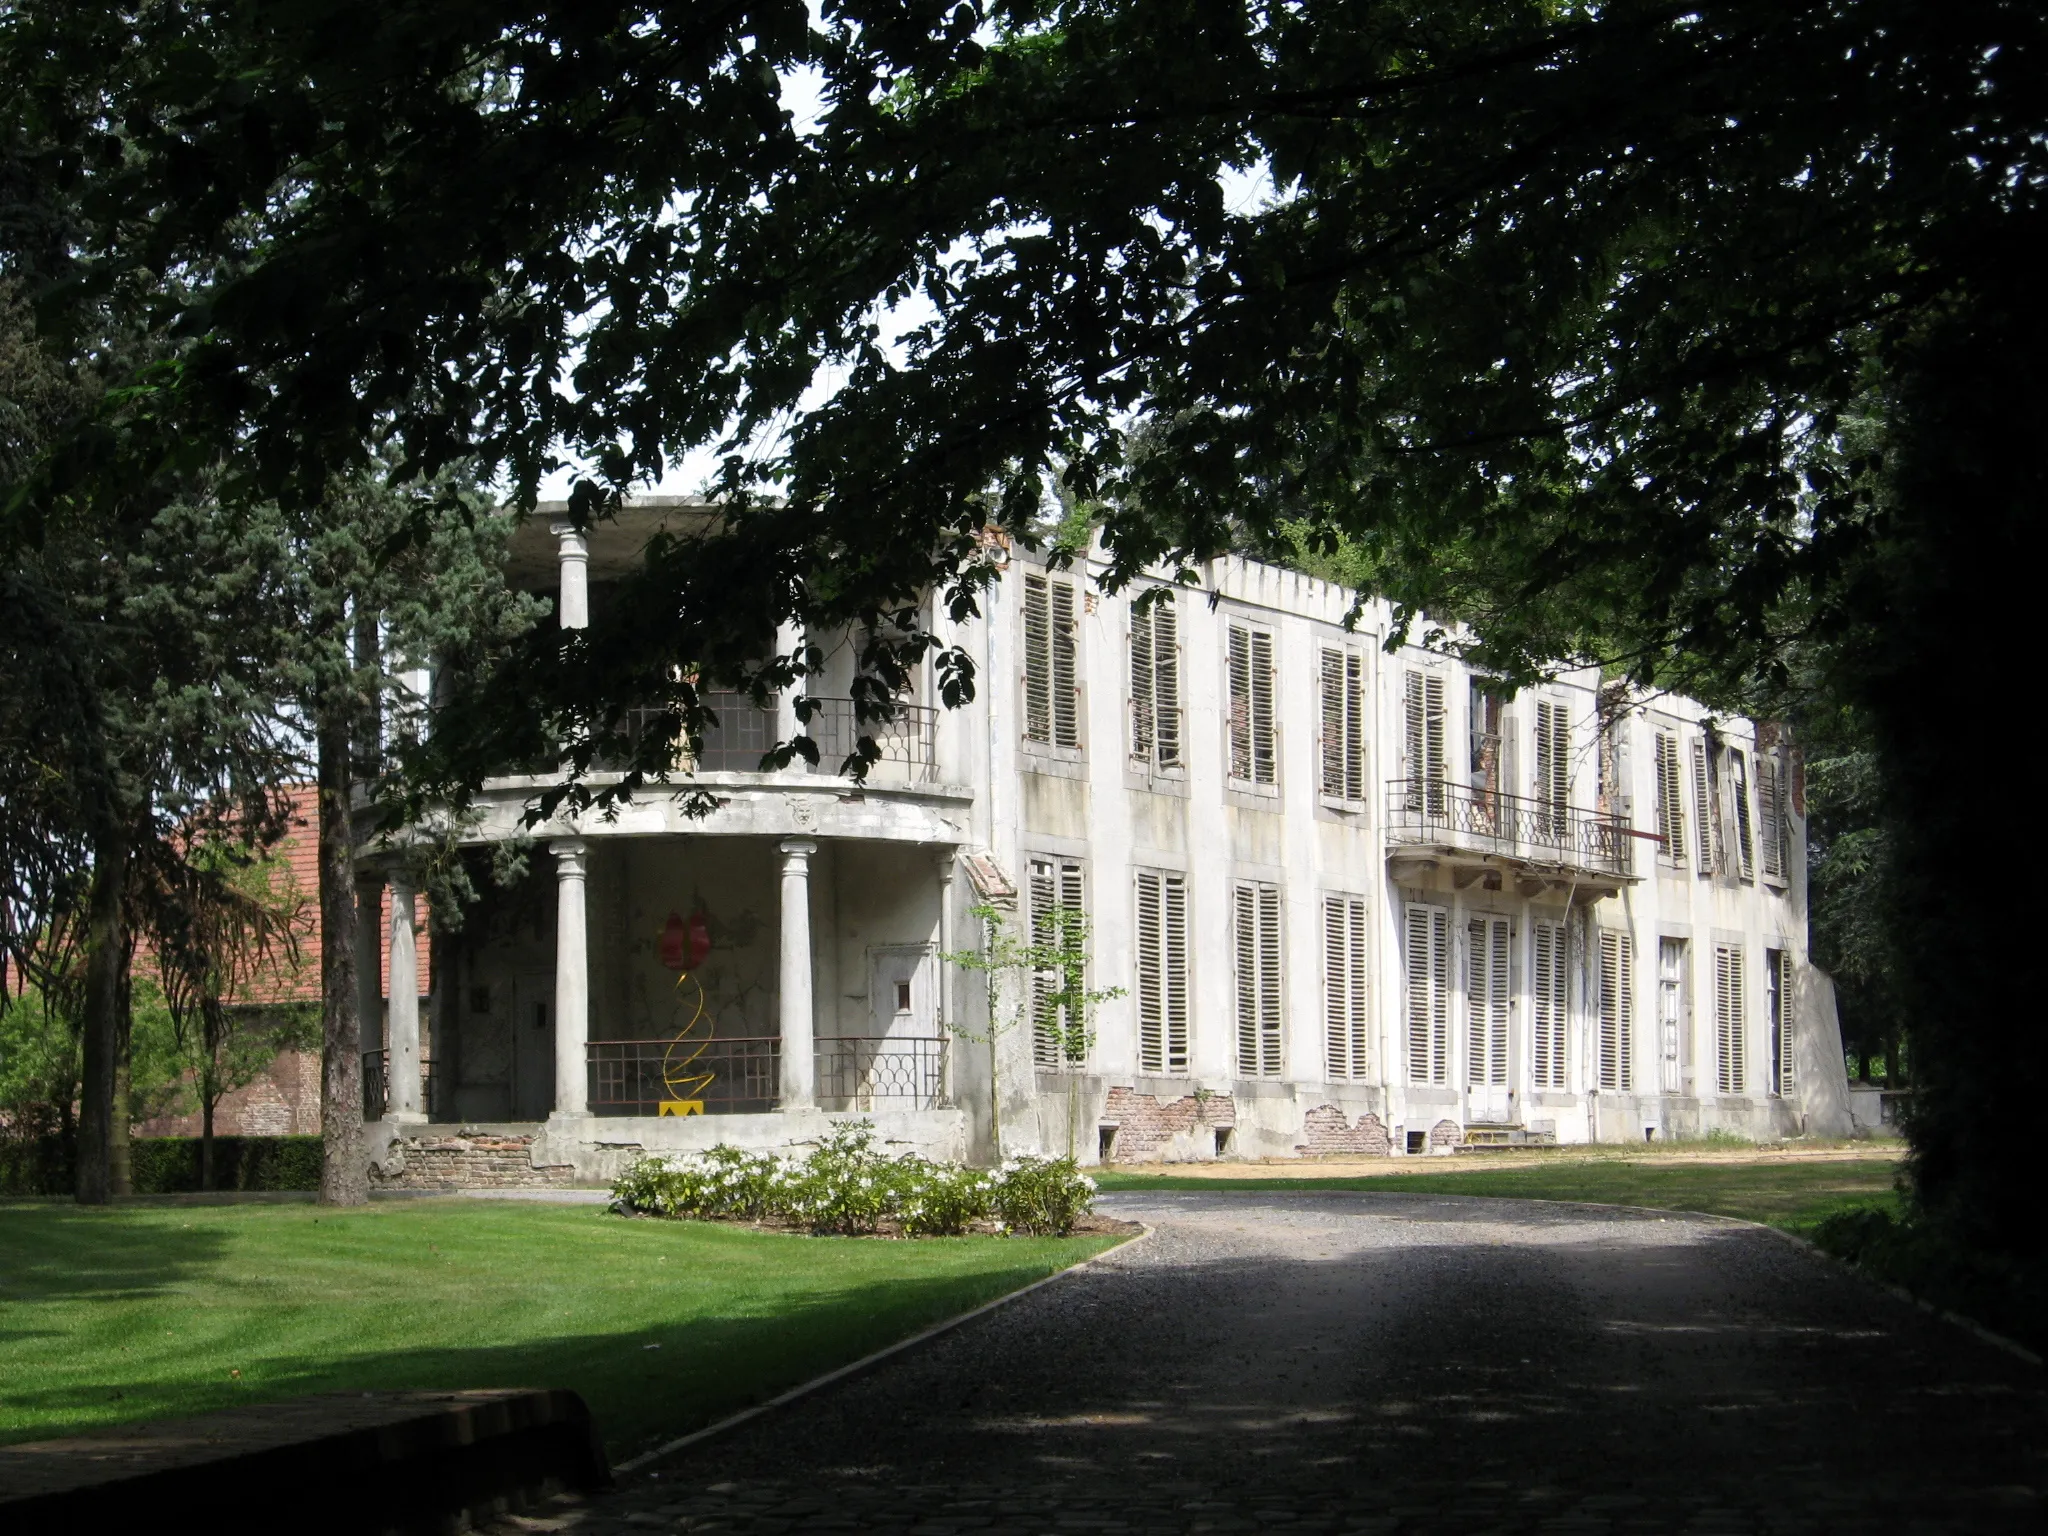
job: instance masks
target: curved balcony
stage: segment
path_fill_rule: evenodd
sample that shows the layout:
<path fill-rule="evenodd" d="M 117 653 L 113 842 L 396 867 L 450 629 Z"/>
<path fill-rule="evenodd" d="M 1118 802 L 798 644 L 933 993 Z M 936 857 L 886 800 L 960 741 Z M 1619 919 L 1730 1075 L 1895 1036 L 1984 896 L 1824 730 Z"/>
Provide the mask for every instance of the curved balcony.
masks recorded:
<path fill-rule="evenodd" d="M 1390 860 L 1429 856 L 1451 865 L 1463 875 L 1458 884 L 1470 884 L 1490 870 L 1514 872 L 1520 884 L 1541 889 L 1551 878 L 1572 881 L 1588 896 L 1609 893 L 1635 878 L 1632 847 L 1637 836 L 1625 818 L 1559 803 L 1438 779 L 1400 778 L 1387 783 L 1387 838 Z"/>

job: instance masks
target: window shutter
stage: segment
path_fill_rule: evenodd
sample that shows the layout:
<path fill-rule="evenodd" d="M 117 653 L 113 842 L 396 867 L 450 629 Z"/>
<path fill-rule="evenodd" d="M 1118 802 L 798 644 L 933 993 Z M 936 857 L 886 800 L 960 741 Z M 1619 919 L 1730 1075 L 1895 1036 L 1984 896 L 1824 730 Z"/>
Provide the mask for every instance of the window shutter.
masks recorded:
<path fill-rule="evenodd" d="M 1168 598 L 1152 610 L 1152 647 L 1156 709 L 1155 739 L 1158 765 L 1163 768 L 1178 765 L 1181 759 L 1181 738 L 1178 661 L 1177 610 Z"/>
<path fill-rule="evenodd" d="M 1178 875 L 1163 876 L 1161 949 L 1164 986 L 1163 1024 L 1166 1071 L 1176 1074 L 1186 1073 L 1190 1067 L 1189 1002 L 1190 982 L 1185 879 Z"/>
<path fill-rule="evenodd" d="M 1664 839 L 1664 854 L 1680 868 L 1687 862 L 1678 745 L 1676 735 L 1660 732 L 1656 738 L 1658 817 L 1657 829 Z"/>
<path fill-rule="evenodd" d="M 1754 879 L 1754 843 L 1746 757 L 1739 751 L 1730 751 L 1729 756 L 1730 788 L 1734 803 L 1740 878 L 1746 882 Z"/>
<path fill-rule="evenodd" d="M 1273 635 L 1255 629 L 1251 634 L 1251 692 L 1252 712 L 1253 782 L 1260 785 L 1276 784 L 1277 740 L 1275 716 Z"/>
<path fill-rule="evenodd" d="M 1027 740 L 1049 744 L 1052 740 L 1051 617 L 1048 581 L 1041 575 L 1026 575 L 1024 579 L 1024 650 L 1025 736 Z"/>
<path fill-rule="evenodd" d="M 1686 958 L 1686 943 L 1683 939 L 1663 938 L 1659 942 L 1658 1017 L 1661 1069 L 1660 1086 L 1664 1092 L 1680 1092 L 1682 1087 L 1681 1056 Z"/>
<path fill-rule="evenodd" d="M 1758 799 L 1762 868 L 1766 878 L 1781 880 L 1785 874 L 1785 846 L 1782 792 L 1783 776 L 1781 767 L 1774 754 L 1760 754 L 1757 759 Z"/>
<path fill-rule="evenodd" d="M 1325 797 L 1348 798 L 1346 774 L 1346 703 L 1345 652 L 1324 647 L 1321 651 L 1321 792 Z"/>
<path fill-rule="evenodd" d="M 1599 1085 L 1603 1090 L 1626 1091 L 1632 1089 L 1633 980 L 1632 937 L 1626 933 L 1609 930 L 1600 933 Z"/>
<path fill-rule="evenodd" d="M 1693 742 L 1692 763 L 1694 824 L 1697 830 L 1697 866 L 1700 876 L 1711 874 L 1716 866 L 1715 854 L 1718 846 L 1718 830 L 1714 819 L 1707 744 L 1703 739 Z"/>
<path fill-rule="evenodd" d="M 1136 938 L 1136 984 L 1139 1044 L 1139 1071 L 1159 1074 L 1165 1070 L 1165 997 L 1163 943 L 1163 897 L 1161 876 L 1149 871 L 1139 871 L 1136 876 L 1137 931 Z"/>
<path fill-rule="evenodd" d="M 1367 1034 L 1368 1030 L 1365 903 L 1363 898 L 1331 895 L 1324 899 L 1325 1010 L 1327 1071 L 1332 1080 L 1367 1077 Z"/>
<path fill-rule="evenodd" d="M 1235 889 L 1238 1013 L 1238 1061 L 1240 1076 L 1277 1076 L 1282 1072 L 1281 923 L 1280 893 L 1276 885 L 1240 883 Z"/>
<path fill-rule="evenodd" d="M 1233 897 L 1236 999 L 1237 1065 L 1240 1076 L 1255 1076 L 1258 1068 L 1258 962 L 1256 892 L 1250 884 L 1237 884 Z"/>
<path fill-rule="evenodd" d="M 1060 1034 L 1052 1000 L 1058 986 L 1050 972 L 1035 968 L 1031 974 L 1034 1061 L 1039 1068 L 1054 1069 L 1060 1065 L 1061 1047 Z M 1032 859 L 1028 867 L 1028 886 L 1030 942 L 1035 946 L 1051 944 L 1054 935 L 1051 913 L 1057 902 L 1057 878 L 1052 860 Z"/>
<path fill-rule="evenodd" d="M 1063 581 L 1050 582 L 1051 657 L 1050 680 L 1053 745 L 1074 748 L 1079 746 L 1077 652 L 1073 584 Z"/>
<path fill-rule="evenodd" d="M 1562 1090 L 1566 1085 L 1565 1037 L 1566 1025 L 1566 971 L 1567 949 L 1564 925 L 1555 922 L 1537 921 L 1533 923 L 1533 971 L 1531 1037 L 1532 1080 L 1537 1088 Z"/>
<path fill-rule="evenodd" d="M 1251 651 L 1249 629 L 1232 623 L 1228 628 L 1227 661 L 1229 755 L 1229 773 L 1231 778 L 1248 782 L 1252 774 L 1253 757 L 1251 703 Z"/>
<path fill-rule="evenodd" d="M 1717 1085 L 1720 1093 L 1741 1094 L 1746 1092 L 1746 1034 L 1744 1010 L 1744 958 L 1742 950 L 1735 946 L 1715 946 L 1715 967 L 1717 1063 Z"/>
<path fill-rule="evenodd" d="M 1412 1082 L 1447 1085 L 1449 984 L 1448 913 L 1441 907 L 1412 902 L 1405 911 L 1408 1072 Z"/>
<path fill-rule="evenodd" d="M 1154 615 L 1150 611 L 1134 608 L 1131 618 L 1130 641 L 1130 667 L 1131 757 L 1151 762 L 1156 745 L 1157 703 L 1155 693 Z"/>
<path fill-rule="evenodd" d="M 1778 1094 L 1791 1095 L 1796 1089 L 1795 1053 L 1791 982 L 1790 951 L 1776 950 L 1767 953 L 1773 1038 Z"/>
<path fill-rule="evenodd" d="M 1536 798 L 1540 801 L 1539 826 L 1544 836 L 1554 838 L 1564 837 L 1569 830 L 1570 760 L 1570 730 L 1567 709 L 1562 705 L 1539 700 L 1536 707 Z"/>
<path fill-rule="evenodd" d="M 1281 896 L 1277 886 L 1261 885 L 1258 890 L 1260 927 L 1260 1073 L 1265 1076 L 1279 1076 L 1282 1072 L 1283 1001 L 1282 990 L 1283 936 Z"/>
<path fill-rule="evenodd" d="M 1365 658 L 1357 653 L 1347 653 L 1345 660 L 1345 698 L 1344 765 L 1346 799 L 1361 802 L 1365 797 Z"/>
<path fill-rule="evenodd" d="M 1445 744 L 1445 698 L 1443 677 L 1433 672 L 1410 670 L 1407 675 L 1406 698 L 1406 728 L 1410 808 L 1441 816 L 1444 810 Z"/>
<path fill-rule="evenodd" d="M 1467 1028 L 1468 1032 L 1468 1080 L 1475 1085 L 1506 1085 L 1508 1078 L 1507 1060 L 1510 1010 L 1510 966 L 1511 926 L 1507 917 L 1488 915 L 1473 919 L 1468 926 Z"/>

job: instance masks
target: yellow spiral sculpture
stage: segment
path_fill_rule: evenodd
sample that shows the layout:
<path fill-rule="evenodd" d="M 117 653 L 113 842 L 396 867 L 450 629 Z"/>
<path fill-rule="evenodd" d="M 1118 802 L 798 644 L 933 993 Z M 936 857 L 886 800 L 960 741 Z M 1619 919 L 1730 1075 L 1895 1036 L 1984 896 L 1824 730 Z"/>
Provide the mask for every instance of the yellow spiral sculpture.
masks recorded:
<path fill-rule="evenodd" d="M 675 988 L 682 998 L 681 1007 L 690 1011 L 690 1017 L 665 1051 L 662 1064 L 664 1084 L 669 1096 L 659 1102 L 659 1116 L 703 1115 L 705 1111 L 704 1091 L 716 1079 L 716 1071 L 696 1067 L 712 1041 L 703 986 L 690 971 L 679 972 Z M 694 1002 L 684 990 L 686 986 L 694 991 Z"/>

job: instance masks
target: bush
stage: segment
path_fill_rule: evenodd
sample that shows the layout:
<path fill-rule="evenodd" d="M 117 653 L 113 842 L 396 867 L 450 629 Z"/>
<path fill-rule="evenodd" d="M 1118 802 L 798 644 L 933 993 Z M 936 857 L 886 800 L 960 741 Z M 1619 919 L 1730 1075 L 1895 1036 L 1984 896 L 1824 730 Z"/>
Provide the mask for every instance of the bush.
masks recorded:
<path fill-rule="evenodd" d="M 2048 1273 L 2002 1254 L 1982 1252 L 1944 1238 L 1922 1219 L 1899 1219 L 1887 1210 L 1871 1208 L 1842 1212 L 1822 1220 L 1810 1235 L 1816 1246 L 1942 1310 L 1953 1312 L 2041 1351 L 2048 1351 Z"/>
<path fill-rule="evenodd" d="M 642 1157 L 612 1187 L 612 1209 L 617 1213 L 719 1219 L 778 1219 L 818 1232 L 851 1235 L 871 1234 L 891 1225 L 912 1237 L 958 1235 L 987 1224 L 997 1231 L 1037 1235 L 1067 1235 L 1092 1208 L 1096 1185 L 1068 1159 L 1016 1158 L 994 1173 L 913 1157 L 891 1158 L 881 1150 L 872 1124 L 864 1121 L 839 1125 L 806 1159 L 790 1163 L 723 1145 L 673 1159 Z"/>
<path fill-rule="evenodd" d="M 221 1136 L 215 1138 L 215 1188 L 224 1191 L 318 1191 L 323 1159 L 320 1136 Z M 73 1192 L 72 1149 L 53 1136 L 36 1141 L 0 1143 L 0 1195 L 68 1195 Z M 194 1137 L 134 1138 L 129 1147 L 135 1194 L 187 1193 L 201 1190 L 201 1141 Z"/>

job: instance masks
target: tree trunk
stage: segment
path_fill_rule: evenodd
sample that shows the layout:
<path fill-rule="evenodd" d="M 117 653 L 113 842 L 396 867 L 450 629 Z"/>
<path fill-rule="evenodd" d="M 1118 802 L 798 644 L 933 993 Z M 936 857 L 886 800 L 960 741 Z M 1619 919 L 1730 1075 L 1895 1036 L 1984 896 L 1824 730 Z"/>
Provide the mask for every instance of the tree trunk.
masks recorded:
<path fill-rule="evenodd" d="M 202 1092 L 202 1126 L 200 1166 L 200 1187 L 202 1191 L 212 1191 L 215 1187 L 215 1119 L 216 1099 L 212 1094 Z"/>
<path fill-rule="evenodd" d="M 348 723 L 330 709 L 317 724 L 319 878 L 323 1039 L 322 1102 L 323 1164 L 320 1203 L 353 1207 L 367 1202 L 367 1173 L 364 1135 L 361 1043 L 356 992 L 356 910 L 351 807 L 352 771 Z"/>
<path fill-rule="evenodd" d="M 93 876 L 89 892 L 86 970 L 82 1020 L 80 1110 L 75 1176 L 76 1199 L 83 1204 L 106 1204 L 112 1196 L 112 1137 L 119 1037 L 121 982 L 128 950 L 124 928 L 124 903 L 129 853 L 124 831 L 105 834 L 95 845 Z"/>
<path fill-rule="evenodd" d="M 132 951 L 126 951 L 120 973 L 119 1002 L 116 1015 L 115 1087 L 111 1103 L 109 1135 L 109 1180 L 111 1192 L 116 1198 L 134 1194 L 131 1115 L 132 1103 Z"/>

